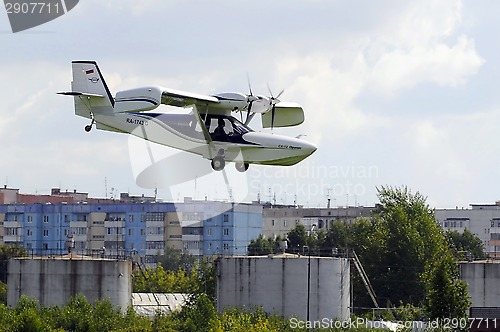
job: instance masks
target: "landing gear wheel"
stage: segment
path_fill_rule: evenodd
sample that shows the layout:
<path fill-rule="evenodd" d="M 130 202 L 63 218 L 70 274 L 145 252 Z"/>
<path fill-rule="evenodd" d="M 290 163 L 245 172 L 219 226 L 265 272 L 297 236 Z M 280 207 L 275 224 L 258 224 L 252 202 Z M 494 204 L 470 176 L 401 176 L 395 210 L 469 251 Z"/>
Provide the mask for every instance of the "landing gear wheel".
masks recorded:
<path fill-rule="evenodd" d="M 211 164 L 212 168 L 216 171 L 220 171 L 224 169 L 225 165 L 225 163 L 224 159 L 220 156 L 216 156 L 211 162 Z"/>
<path fill-rule="evenodd" d="M 90 132 L 94 123 L 95 123 L 95 120 L 93 112 L 90 112 L 90 115 L 91 121 L 90 125 L 85 126 L 85 130 L 86 132 Z"/>
<path fill-rule="evenodd" d="M 248 170 L 249 166 L 249 164 L 247 163 L 235 163 L 235 168 L 240 172 L 244 172 Z"/>

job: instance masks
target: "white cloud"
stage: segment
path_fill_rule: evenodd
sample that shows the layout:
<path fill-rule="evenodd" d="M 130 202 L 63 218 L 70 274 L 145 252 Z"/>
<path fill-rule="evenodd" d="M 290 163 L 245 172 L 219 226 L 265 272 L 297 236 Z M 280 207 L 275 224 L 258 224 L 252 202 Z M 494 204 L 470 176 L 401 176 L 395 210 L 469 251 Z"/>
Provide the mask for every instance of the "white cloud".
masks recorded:
<path fill-rule="evenodd" d="M 369 85 L 372 89 L 384 93 L 395 94 L 398 90 L 411 88 L 420 83 L 427 82 L 432 82 L 444 86 L 457 86 L 466 82 L 466 79 L 476 73 L 484 61 L 477 53 L 475 49 L 474 41 L 466 36 L 461 36 L 454 45 L 450 46 L 445 43 L 437 43 L 431 46 L 424 48 L 418 46 L 409 50 L 399 49 L 394 50 L 381 55 L 371 72 Z"/>
<path fill-rule="evenodd" d="M 461 19 L 461 1 L 451 0 L 445 3 L 433 1 L 411 3 L 399 9 L 390 19 L 386 18 L 377 26 L 363 35 L 355 35 L 356 40 L 343 40 L 343 44 L 313 50 L 307 54 L 293 53 L 280 54 L 276 75 L 284 81 L 294 82 L 291 89 L 287 89 L 287 93 L 300 97 L 306 112 L 307 120 L 306 125 L 317 142 L 321 141 L 325 133 L 336 138 L 354 134 L 361 134 L 370 128 L 388 125 L 394 121 L 386 118 L 380 110 L 366 109 L 359 109 L 355 104 L 356 99 L 368 91 L 381 95 L 393 95 L 412 88 L 421 83 L 432 83 L 437 85 L 454 87 L 464 84 L 468 78 L 475 74 L 484 62 L 475 49 L 474 39 L 465 35 L 454 36 L 460 25 Z"/>
<path fill-rule="evenodd" d="M 112 92 L 144 85 L 157 85 L 206 94 L 233 90 L 248 92 L 246 73 L 249 73 L 254 94 L 267 94 L 266 82 L 276 94 L 284 87 L 283 101 L 298 101 L 305 109 L 306 123 L 289 130 L 275 130 L 280 133 L 293 132 L 307 134 L 306 139 L 318 144 L 320 149 L 309 159 L 316 165 L 346 164 L 377 165 L 380 178 L 358 181 L 366 187 L 389 183 L 422 185 L 421 193 L 440 197 L 434 201 L 451 201 L 442 188 L 451 187 L 457 199 L 470 199 L 467 191 L 482 186 L 481 197 L 496 190 L 485 174 L 500 176 L 498 169 L 499 159 L 490 151 L 498 151 L 498 141 L 494 135 L 499 118 L 497 102 L 492 84 L 499 68 L 493 29 L 500 29 L 493 9 L 490 17 L 481 17 L 482 11 L 465 10 L 460 0 L 395 2 L 382 0 L 376 4 L 356 2 L 315 1 L 305 4 L 298 1 L 273 3 L 271 9 L 281 9 L 276 16 L 272 10 L 264 12 L 257 6 L 249 6 L 245 11 L 227 0 L 210 3 L 114 0 L 107 2 L 83 1 L 68 15 L 49 24 L 54 33 L 1 35 L 0 39 L 8 52 L 2 53 L 0 68 L 5 79 L 0 82 L 3 105 L 0 109 L 0 138 L 9 145 L 8 155 L 11 162 L 0 163 L 0 176 L 19 174 L 19 186 L 25 188 L 37 182 L 57 186 L 58 176 L 91 191 L 103 181 L 104 176 L 113 174 L 123 186 L 133 182 L 125 144 L 125 136 L 96 131 L 87 134 L 82 131 L 87 120 L 74 116 L 71 98 L 55 95 L 56 91 L 69 89 L 71 78 L 70 60 L 97 60 Z M 408 103 L 428 96 L 419 94 L 432 90 L 432 97 L 421 106 Z M 299 201 L 320 201 L 324 198 L 298 197 Z M 465 100 L 458 111 L 452 107 Z M 481 69 L 484 63 L 488 64 L 489 72 Z M 56 165 L 67 165 L 60 173 Z M 474 24 L 484 24 L 479 30 Z"/>

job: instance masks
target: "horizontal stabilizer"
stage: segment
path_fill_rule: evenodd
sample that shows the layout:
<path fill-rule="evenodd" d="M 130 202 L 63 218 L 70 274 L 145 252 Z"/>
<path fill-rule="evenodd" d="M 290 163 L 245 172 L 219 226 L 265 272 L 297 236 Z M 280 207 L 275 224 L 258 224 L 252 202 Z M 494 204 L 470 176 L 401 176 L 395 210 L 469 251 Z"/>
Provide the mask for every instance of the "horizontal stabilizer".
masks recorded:
<path fill-rule="evenodd" d="M 79 92 L 75 92 L 69 91 L 71 92 L 57 92 L 57 94 L 73 96 L 81 96 L 94 97 L 98 97 L 103 98 L 106 96 L 102 95 L 89 93 Z"/>
<path fill-rule="evenodd" d="M 303 123 L 304 119 L 304 114 L 303 110 L 301 106 L 295 103 L 278 103 L 275 107 L 274 121 L 273 118 L 273 112 L 271 111 L 262 114 L 261 121 L 262 119 L 262 128 L 282 127 L 286 127 L 295 126 Z"/>

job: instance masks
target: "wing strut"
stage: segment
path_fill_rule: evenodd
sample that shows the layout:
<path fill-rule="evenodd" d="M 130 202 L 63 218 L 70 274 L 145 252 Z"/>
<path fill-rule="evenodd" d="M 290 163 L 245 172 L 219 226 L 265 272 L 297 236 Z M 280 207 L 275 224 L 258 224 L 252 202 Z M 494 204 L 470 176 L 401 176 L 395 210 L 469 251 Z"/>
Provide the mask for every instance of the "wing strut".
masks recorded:
<path fill-rule="evenodd" d="M 197 106 L 194 104 L 192 105 L 193 111 L 193 112 L 201 128 L 205 138 L 209 146 L 209 151 L 210 159 L 213 159 L 213 157 L 215 150 L 215 145 L 214 145 L 211 137 L 199 113 Z"/>

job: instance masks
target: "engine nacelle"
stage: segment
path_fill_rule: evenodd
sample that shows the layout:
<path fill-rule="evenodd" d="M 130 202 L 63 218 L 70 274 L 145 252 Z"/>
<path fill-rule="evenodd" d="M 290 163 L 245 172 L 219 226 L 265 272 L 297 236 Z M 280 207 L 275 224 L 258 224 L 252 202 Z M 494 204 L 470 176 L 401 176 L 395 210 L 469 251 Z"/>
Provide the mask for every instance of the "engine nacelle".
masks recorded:
<path fill-rule="evenodd" d="M 219 104 L 213 107 L 218 107 L 227 110 L 227 109 L 235 111 L 236 110 L 243 110 L 247 105 L 247 96 L 241 93 L 220 93 L 213 96 L 219 100 Z"/>
<path fill-rule="evenodd" d="M 156 108 L 161 104 L 162 89 L 155 87 L 142 87 L 144 88 L 139 88 L 121 91 L 117 92 L 115 100 L 114 110 L 116 113 L 127 112 L 138 112 L 151 110 Z"/>

